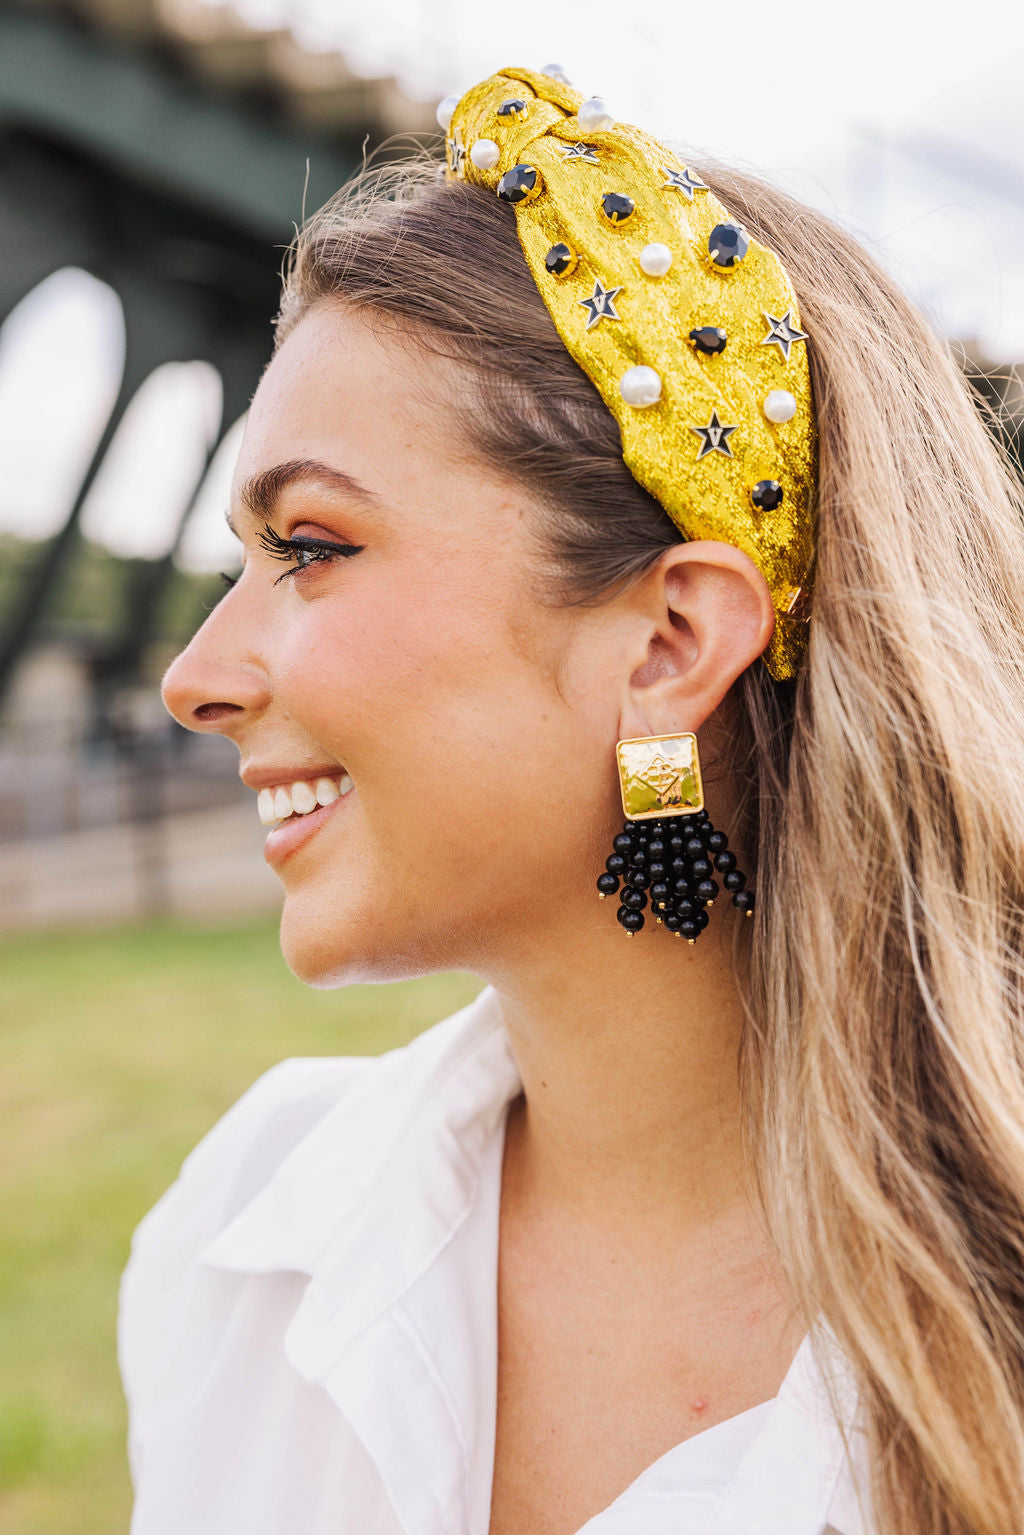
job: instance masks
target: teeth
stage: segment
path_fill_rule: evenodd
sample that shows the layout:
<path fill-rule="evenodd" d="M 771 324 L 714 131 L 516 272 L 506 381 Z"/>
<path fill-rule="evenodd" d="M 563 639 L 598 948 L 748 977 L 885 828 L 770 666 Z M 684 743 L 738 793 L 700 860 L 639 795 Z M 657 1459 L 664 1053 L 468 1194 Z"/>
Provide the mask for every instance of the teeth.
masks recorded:
<path fill-rule="evenodd" d="M 338 786 L 332 778 L 322 777 L 315 782 L 315 798 L 318 805 L 325 806 L 334 802 L 339 796 Z"/>
<path fill-rule="evenodd" d="M 317 796 L 315 790 L 308 782 L 300 781 L 291 784 L 290 795 L 291 802 L 294 812 L 300 815 L 305 815 L 317 808 Z"/>
<path fill-rule="evenodd" d="M 260 820 L 263 825 L 273 827 L 295 815 L 301 816 L 311 813 L 319 807 L 328 805 L 350 792 L 354 785 L 347 771 L 337 779 L 323 776 L 314 781 L 297 781 L 289 785 L 259 790 L 257 805 Z"/>

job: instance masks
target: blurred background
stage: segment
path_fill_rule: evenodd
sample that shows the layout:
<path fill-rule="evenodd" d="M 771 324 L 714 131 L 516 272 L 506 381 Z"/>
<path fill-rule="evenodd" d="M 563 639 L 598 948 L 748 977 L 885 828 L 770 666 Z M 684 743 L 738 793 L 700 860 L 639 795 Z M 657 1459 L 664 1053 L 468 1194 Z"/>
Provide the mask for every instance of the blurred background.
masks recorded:
<path fill-rule="evenodd" d="M 184 733 L 164 716 L 157 691 L 162 670 L 217 600 L 238 553 L 223 519 L 245 411 L 270 351 L 281 260 L 294 230 L 377 147 L 411 133 L 440 151 L 435 103 L 503 65 L 560 63 L 578 88 L 692 155 L 727 159 L 766 175 L 849 226 L 901 280 L 949 340 L 988 406 L 988 425 L 1019 458 L 1024 350 L 1024 31 L 1017 1 L 991 0 L 977 26 L 953 8 L 882 0 L 826 9 L 814 0 L 692 9 L 664 0 L 627 8 L 521 0 L 513 16 L 461 0 L 64 0 L 0 0 L 0 1101 L 10 1154 L 0 1172 L 0 1531 L 28 1535 L 127 1531 L 130 1503 L 113 1335 L 117 1283 L 131 1231 L 200 1136 L 263 1069 L 288 1055 L 374 1052 L 403 1041 L 469 998 L 480 984 L 466 975 L 330 994 L 307 991 L 283 968 L 275 938 L 278 886 L 261 859 L 262 832 L 229 744 Z"/>

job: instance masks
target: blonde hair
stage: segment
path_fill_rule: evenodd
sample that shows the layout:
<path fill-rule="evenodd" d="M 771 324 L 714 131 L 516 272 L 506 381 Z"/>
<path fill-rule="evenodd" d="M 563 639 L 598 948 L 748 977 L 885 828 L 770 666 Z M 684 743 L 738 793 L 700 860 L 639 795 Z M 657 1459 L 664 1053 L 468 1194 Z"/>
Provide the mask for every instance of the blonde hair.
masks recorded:
<path fill-rule="evenodd" d="M 883 1535 L 1019 1535 L 1024 1516 L 1024 518 L 1020 485 L 982 422 L 979 402 L 945 345 L 871 256 L 836 224 L 753 176 L 706 163 L 693 167 L 753 235 L 780 255 L 799 297 L 821 433 L 817 567 L 808 656 L 795 683 L 775 683 L 759 661 L 738 682 L 741 724 L 734 763 L 760 898 L 754 923 L 737 924 L 735 960 L 744 977 L 748 1014 L 741 1063 L 748 1143 L 780 1261 L 812 1331 L 825 1320 L 857 1376 L 870 1454 L 874 1521 Z M 303 225 L 286 258 L 277 345 L 312 304 L 337 297 L 399 320 L 425 345 L 476 371 L 475 409 L 461 411 L 466 434 L 482 456 L 524 482 L 551 510 L 543 532 L 560 601 L 598 602 L 648 568 L 680 534 L 624 468 L 615 422 L 559 340 L 519 249 L 513 212 L 481 189 L 444 181 L 422 156 L 364 173 Z"/>

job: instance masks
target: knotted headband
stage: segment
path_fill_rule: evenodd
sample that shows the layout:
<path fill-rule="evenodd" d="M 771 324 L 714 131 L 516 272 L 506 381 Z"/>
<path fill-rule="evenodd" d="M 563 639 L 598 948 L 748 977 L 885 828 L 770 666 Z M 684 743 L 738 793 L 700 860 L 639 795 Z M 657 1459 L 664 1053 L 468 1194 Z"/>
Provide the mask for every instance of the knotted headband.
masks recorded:
<path fill-rule="evenodd" d="M 763 659 L 779 681 L 795 676 L 806 645 L 815 539 L 816 432 L 806 349 L 795 292 L 778 257 L 746 233 L 704 183 L 670 151 L 635 126 L 614 122 L 600 101 L 586 101 L 558 75 L 506 68 L 438 109 L 446 132 L 447 176 L 486 186 L 516 208 L 518 232 L 527 263 L 565 347 L 596 386 L 620 428 L 624 462 L 637 481 L 660 503 L 686 538 L 723 540 L 745 551 L 763 573 L 771 593 L 777 625 Z"/>

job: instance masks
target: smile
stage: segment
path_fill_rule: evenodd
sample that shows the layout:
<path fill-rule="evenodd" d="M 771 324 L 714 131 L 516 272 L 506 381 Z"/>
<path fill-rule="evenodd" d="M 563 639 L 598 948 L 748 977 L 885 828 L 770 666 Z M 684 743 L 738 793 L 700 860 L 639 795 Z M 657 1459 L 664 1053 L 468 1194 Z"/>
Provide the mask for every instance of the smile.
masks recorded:
<path fill-rule="evenodd" d="M 261 789 L 258 794 L 257 807 L 261 823 L 273 829 L 293 818 L 305 817 L 332 804 L 349 793 L 353 787 L 353 780 L 345 773 L 338 778 L 324 777 Z"/>

